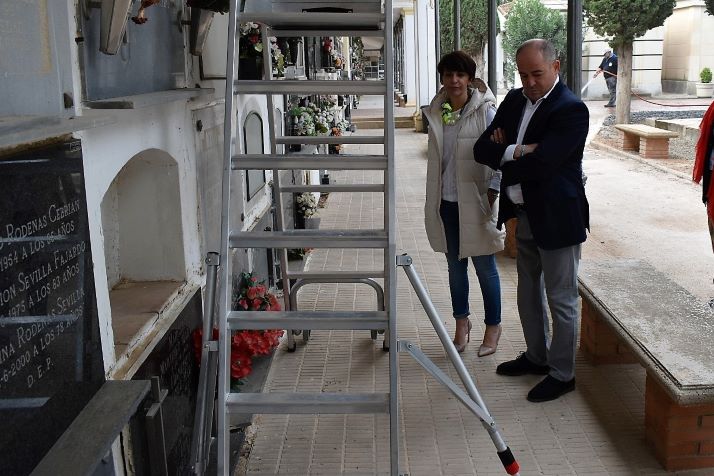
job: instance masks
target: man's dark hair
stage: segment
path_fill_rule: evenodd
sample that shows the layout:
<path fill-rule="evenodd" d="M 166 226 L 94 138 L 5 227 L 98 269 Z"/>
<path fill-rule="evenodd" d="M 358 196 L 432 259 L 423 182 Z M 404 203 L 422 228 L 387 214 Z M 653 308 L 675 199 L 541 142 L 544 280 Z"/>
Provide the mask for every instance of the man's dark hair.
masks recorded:
<path fill-rule="evenodd" d="M 516 59 L 523 49 L 531 48 L 535 49 L 541 52 L 543 58 L 545 62 L 549 63 L 555 61 L 558 57 L 556 50 L 554 46 L 550 41 L 542 39 L 531 39 L 522 43 L 518 48 L 516 52 Z"/>
<path fill-rule="evenodd" d="M 455 72 L 462 72 L 468 74 L 470 80 L 474 80 L 476 73 L 476 63 L 468 54 L 460 50 L 456 50 L 443 56 L 437 66 L 438 71 L 441 79 L 443 79 L 444 72 L 447 70 Z"/>

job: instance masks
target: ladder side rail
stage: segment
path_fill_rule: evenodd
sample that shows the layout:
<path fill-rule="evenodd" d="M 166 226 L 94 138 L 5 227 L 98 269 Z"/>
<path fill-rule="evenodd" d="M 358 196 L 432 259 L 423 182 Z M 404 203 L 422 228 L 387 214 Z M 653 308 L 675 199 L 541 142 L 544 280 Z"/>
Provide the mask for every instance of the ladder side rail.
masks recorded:
<path fill-rule="evenodd" d="M 210 372 L 212 366 L 208 364 L 213 358 L 217 349 L 211 348 L 213 339 L 212 335 L 215 319 L 215 306 L 217 274 L 219 263 L 219 254 L 215 252 L 209 252 L 206 257 L 207 271 L 202 333 L 202 342 L 199 380 L 191 448 L 191 462 L 194 474 L 199 475 L 204 474 L 207 463 L 207 458 L 213 415 L 211 402 L 215 399 L 216 375 Z"/>
<path fill-rule="evenodd" d="M 236 59 L 235 61 L 238 20 L 238 0 L 230 0 L 228 24 L 225 95 L 224 124 L 224 142 L 223 146 L 224 156 L 222 188 L 221 229 L 221 252 L 223 256 L 223 278 L 220 283 L 219 314 L 219 363 L 218 386 L 217 429 L 218 442 L 217 453 L 217 475 L 227 475 L 229 470 L 230 443 L 226 397 L 230 388 L 230 340 L 226 319 L 231 307 L 232 267 L 232 258 L 229 246 L 229 237 L 231 224 L 230 215 L 232 210 L 230 206 L 232 169 L 231 164 L 233 149 L 238 141 L 233 142 L 233 132 L 241 129 L 236 127 L 236 121 L 234 93 L 234 83 L 236 75 Z"/>
<path fill-rule="evenodd" d="M 394 98 L 393 91 L 394 85 L 393 40 L 393 15 L 392 0 L 384 0 L 384 7 L 385 21 L 384 25 L 385 85 L 384 108 L 385 115 L 384 126 L 384 153 L 388 158 L 388 163 L 384 178 L 386 189 L 384 197 L 384 228 L 387 232 L 388 238 L 388 245 L 384 252 L 385 280 L 385 288 L 388 301 L 387 305 L 389 320 L 388 333 L 389 351 L 390 437 L 390 471 L 393 476 L 399 475 L 399 460 L 400 434 L 398 400 L 399 396 L 399 377 L 397 335 L 397 309 L 396 300 L 397 288 L 396 265 L 396 244 L 395 181 L 396 177 L 394 137 Z"/>
<path fill-rule="evenodd" d="M 275 201 L 276 225 L 279 232 L 285 230 L 283 211 L 283 201 L 280 186 L 280 169 L 272 169 L 273 179 L 273 196 Z M 272 80 L 272 49 L 268 33 L 269 28 L 264 23 L 261 27 L 261 36 L 264 47 L 263 52 L 264 78 L 268 80 Z M 281 274 L 283 293 L 283 305 L 285 310 L 291 310 L 289 299 L 289 291 L 290 285 L 287 270 L 288 263 L 287 252 L 287 248 L 280 248 L 279 251 Z M 274 106 L 272 92 L 266 95 L 268 111 L 269 135 L 271 152 L 272 156 L 277 154 L 277 146 L 275 128 Z M 293 330 L 287 329 L 289 349 L 294 344 L 293 337 Z"/>
<path fill-rule="evenodd" d="M 278 231 L 285 231 L 285 227 L 283 211 L 284 207 L 280 184 L 280 169 L 272 169 L 273 195 L 275 203 L 276 225 Z M 264 23 L 261 27 L 261 36 L 264 47 L 263 50 L 263 56 L 264 78 L 267 80 L 272 80 L 272 48 L 268 34 L 269 28 Z M 273 98 L 273 94 L 266 94 L 268 123 L 270 147 L 270 155 L 278 155 L 277 147 L 275 125 L 275 108 Z M 281 247 L 279 254 L 283 292 L 284 308 L 289 311 L 289 297 L 287 291 L 289 288 L 289 279 L 287 275 L 288 258 L 287 257 L 287 249 Z"/>

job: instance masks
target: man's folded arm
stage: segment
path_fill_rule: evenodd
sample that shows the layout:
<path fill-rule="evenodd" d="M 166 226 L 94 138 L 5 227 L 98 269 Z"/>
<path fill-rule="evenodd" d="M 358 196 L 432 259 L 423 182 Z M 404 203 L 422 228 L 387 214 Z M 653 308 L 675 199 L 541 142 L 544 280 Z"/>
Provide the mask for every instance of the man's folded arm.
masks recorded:
<path fill-rule="evenodd" d="M 555 169 L 563 165 L 579 147 L 582 147 L 586 139 L 589 125 L 589 114 L 584 102 L 575 102 L 573 106 L 565 110 L 559 111 L 552 116 L 547 132 L 538 144 L 535 150 L 514 161 L 505 162 L 501 168 L 503 172 L 502 182 L 504 186 L 511 185 L 531 180 L 540 180 L 550 177 Z"/>

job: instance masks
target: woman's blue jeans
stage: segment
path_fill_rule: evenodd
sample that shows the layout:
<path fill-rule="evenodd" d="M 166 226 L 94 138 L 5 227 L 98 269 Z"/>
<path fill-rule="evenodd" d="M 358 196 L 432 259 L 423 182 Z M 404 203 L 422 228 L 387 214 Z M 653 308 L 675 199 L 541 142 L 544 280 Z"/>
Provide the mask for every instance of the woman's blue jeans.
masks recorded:
<path fill-rule="evenodd" d="M 458 203 L 441 200 L 440 213 L 446 234 L 447 248 L 446 258 L 447 258 L 449 281 L 453 315 L 455 319 L 465 318 L 470 315 L 468 298 L 469 292 L 468 267 L 468 258 L 458 259 L 459 249 L 459 224 Z M 479 282 L 483 299 L 486 325 L 498 325 L 501 321 L 501 301 L 500 280 L 494 254 L 471 257 L 473 262 Z"/>

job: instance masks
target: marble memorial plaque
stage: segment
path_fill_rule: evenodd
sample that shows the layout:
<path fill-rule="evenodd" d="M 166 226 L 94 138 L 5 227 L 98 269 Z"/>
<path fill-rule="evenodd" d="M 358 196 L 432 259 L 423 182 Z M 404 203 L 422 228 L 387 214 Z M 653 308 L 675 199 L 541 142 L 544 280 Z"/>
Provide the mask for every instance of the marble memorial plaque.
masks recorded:
<path fill-rule="evenodd" d="M 28 474 L 105 380 L 99 336 L 80 141 L 72 141 L 0 158 L 0 415 L 3 429 L 0 433 L 0 474 Z"/>
<path fill-rule="evenodd" d="M 202 301 L 200 291 L 197 291 L 158 344 L 133 377 L 135 379 L 148 380 L 155 376 L 159 377 L 162 389 L 168 390 L 167 396 L 162 405 L 164 432 L 168 471 L 172 475 L 192 475 L 190 454 L 199 376 L 199 364 L 196 358 L 193 337 L 194 330 L 202 327 Z M 145 428 L 135 421 L 132 427 L 132 438 L 135 444 L 133 451 L 137 475 L 144 474 L 151 458 L 147 453 L 144 438 Z"/>

